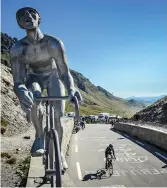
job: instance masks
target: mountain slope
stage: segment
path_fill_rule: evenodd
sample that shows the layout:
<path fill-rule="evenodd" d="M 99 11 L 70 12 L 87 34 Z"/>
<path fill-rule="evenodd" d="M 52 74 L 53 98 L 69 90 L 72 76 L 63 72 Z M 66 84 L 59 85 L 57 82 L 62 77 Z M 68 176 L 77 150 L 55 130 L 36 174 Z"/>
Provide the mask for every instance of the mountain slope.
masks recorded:
<path fill-rule="evenodd" d="M 84 103 L 81 107 L 81 113 L 86 115 L 89 114 L 97 114 L 101 112 L 108 112 L 116 114 L 119 114 L 121 117 L 124 113 L 124 115 L 129 115 L 129 116 L 142 109 L 143 109 L 143 106 L 136 104 L 132 107 L 132 105 L 128 102 L 123 99 L 117 97 L 113 95 L 107 91 L 103 88 L 99 86 L 96 87 L 96 86 L 89 81 L 89 79 L 85 78 L 82 74 L 77 72 L 73 70 L 70 70 L 71 73 L 74 79 L 75 85 L 78 88 L 82 95 L 84 99 Z"/>
<path fill-rule="evenodd" d="M 144 102 L 139 101 L 132 99 L 131 99 L 127 101 L 130 105 L 135 106 L 142 107 L 140 108 L 145 108 L 145 106 L 146 106 Z"/>

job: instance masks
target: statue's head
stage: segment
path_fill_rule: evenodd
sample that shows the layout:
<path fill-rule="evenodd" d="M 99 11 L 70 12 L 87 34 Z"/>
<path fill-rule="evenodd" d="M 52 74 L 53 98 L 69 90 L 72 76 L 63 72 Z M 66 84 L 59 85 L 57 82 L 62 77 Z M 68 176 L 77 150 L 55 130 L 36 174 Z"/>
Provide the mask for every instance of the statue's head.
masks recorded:
<path fill-rule="evenodd" d="M 36 9 L 29 7 L 26 7 L 19 9 L 16 14 L 16 16 L 17 22 L 20 27 L 20 28 L 28 30 L 34 29 L 38 27 L 40 23 L 41 19 L 40 20 L 40 15 Z"/>

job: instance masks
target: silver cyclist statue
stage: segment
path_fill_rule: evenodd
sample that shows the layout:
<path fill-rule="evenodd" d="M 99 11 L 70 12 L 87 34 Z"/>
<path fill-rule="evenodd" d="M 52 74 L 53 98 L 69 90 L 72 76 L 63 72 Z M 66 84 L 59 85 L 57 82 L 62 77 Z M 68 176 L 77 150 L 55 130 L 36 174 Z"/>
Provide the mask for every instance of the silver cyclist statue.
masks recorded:
<path fill-rule="evenodd" d="M 42 124 L 43 118 L 42 120 L 43 115 L 42 104 L 34 103 L 33 98 L 32 83 L 37 83 L 36 86 L 41 93 L 46 88 L 48 96 L 65 96 L 65 85 L 71 102 L 75 95 L 81 103 L 82 97 L 80 93 L 74 86 L 74 82 L 68 67 L 67 58 L 64 46 L 61 40 L 55 37 L 44 34 L 40 31 L 39 26 L 41 20 L 40 15 L 36 9 L 29 7 L 25 7 L 17 10 L 16 16 L 17 22 L 21 29 L 25 29 L 27 35 L 23 38 L 15 43 L 12 47 L 10 51 L 10 55 L 12 68 L 12 72 L 14 83 L 14 91 L 19 99 L 22 110 L 27 114 L 31 112 L 32 116 L 32 122 L 35 128 L 36 132 L 35 136 L 35 140 L 31 149 L 31 153 L 41 155 L 44 153 L 43 133 Z M 55 124 L 57 125 L 56 129 L 58 133 L 59 137 L 60 146 L 61 146 L 63 133 L 63 128 L 61 124 L 61 117 L 63 116 L 65 109 L 65 101 L 57 101 L 54 103 L 55 107 Z M 61 152 L 62 167 L 65 171 L 68 167 L 65 158 Z M 37 109 L 40 110 L 41 113 L 37 113 Z"/>

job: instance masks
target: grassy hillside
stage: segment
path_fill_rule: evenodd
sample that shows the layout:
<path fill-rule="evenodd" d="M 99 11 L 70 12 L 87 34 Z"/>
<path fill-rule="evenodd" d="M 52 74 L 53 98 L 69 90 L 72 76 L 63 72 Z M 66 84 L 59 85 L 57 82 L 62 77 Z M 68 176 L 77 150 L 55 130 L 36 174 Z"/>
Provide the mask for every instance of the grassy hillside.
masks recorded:
<path fill-rule="evenodd" d="M 133 115 L 136 112 L 142 109 L 143 107 L 137 105 L 133 105 L 133 106 L 128 102 L 124 100 L 113 95 L 104 89 L 102 87 L 98 86 L 97 87 L 88 80 L 90 79 L 85 78 L 82 74 L 77 72 L 73 70 L 70 70 L 72 75 L 73 76 L 76 87 L 78 88 L 82 95 L 84 100 L 84 104 L 81 106 L 80 111 L 81 109 L 81 114 L 86 115 L 97 114 L 101 112 L 108 112 L 113 114 L 117 114 L 121 116 L 124 116 L 129 117 Z M 68 104 L 66 109 L 68 110 L 66 111 L 70 111 L 72 110 L 72 106 Z"/>

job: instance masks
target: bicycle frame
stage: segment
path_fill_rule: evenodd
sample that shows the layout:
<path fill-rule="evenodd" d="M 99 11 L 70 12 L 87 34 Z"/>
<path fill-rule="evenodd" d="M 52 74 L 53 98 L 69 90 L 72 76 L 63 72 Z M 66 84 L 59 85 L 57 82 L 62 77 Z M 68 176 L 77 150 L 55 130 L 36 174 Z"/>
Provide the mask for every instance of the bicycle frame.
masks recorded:
<path fill-rule="evenodd" d="M 111 177 L 111 175 L 113 172 L 113 165 L 112 161 L 113 157 L 108 157 L 107 155 L 106 164 L 106 168 L 107 166 L 106 170 L 108 170 L 110 175 Z M 111 172 L 112 169 L 112 173 Z"/>
<path fill-rule="evenodd" d="M 59 142 L 59 138 L 56 128 L 55 130 L 54 113 L 54 106 L 53 102 L 57 100 L 68 100 L 69 98 L 68 96 L 64 96 L 58 97 L 52 96 L 50 97 L 37 97 L 33 100 L 42 102 L 40 101 L 46 102 L 46 126 L 44 129 L 44 148 L 45 152 L 43 158 L 43 162 L 45 166 L 45 177 L 51 177 L 51 187 L 60 187 L 62 186 L 61 175 L 61 147 Z M 74 97 L 75 106 L 76 116 L 77 120 L 79 117 L 79 106 L 78 101 L 76 97 Z M 56 175 L 56 180 L 55 178 Z"/>

